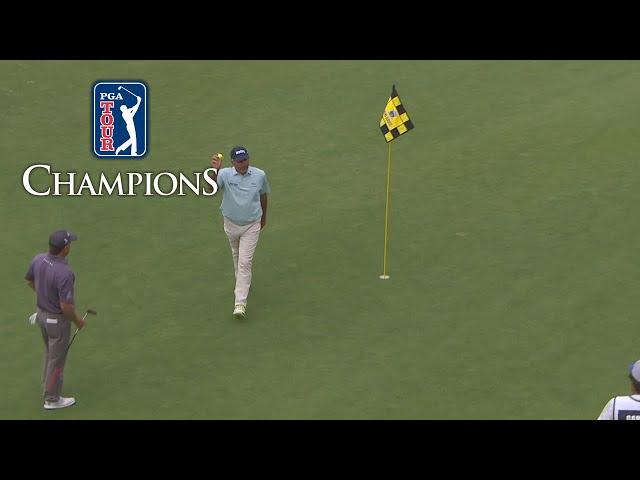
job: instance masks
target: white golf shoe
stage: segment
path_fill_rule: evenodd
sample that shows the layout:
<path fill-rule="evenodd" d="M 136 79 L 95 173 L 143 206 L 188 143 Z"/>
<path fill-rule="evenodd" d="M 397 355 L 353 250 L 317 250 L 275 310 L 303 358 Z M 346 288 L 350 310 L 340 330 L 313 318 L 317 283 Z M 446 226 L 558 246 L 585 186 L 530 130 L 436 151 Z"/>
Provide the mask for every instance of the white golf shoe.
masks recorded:
<path fill-rule="evenodd" d="M 44 401 L 44 409 L 60 409 L 68 407 L 74 405 L 76 402 L 75 398 L 71 397 L 64 397 L 60 396 L 57 402 Z"/>
<path fill-rule="evenodd" d="M 233 312 L 233 316 L 237 318 L 244 318 L 246 314 L 246 306 L 242 304 L 236 304 Z"/>

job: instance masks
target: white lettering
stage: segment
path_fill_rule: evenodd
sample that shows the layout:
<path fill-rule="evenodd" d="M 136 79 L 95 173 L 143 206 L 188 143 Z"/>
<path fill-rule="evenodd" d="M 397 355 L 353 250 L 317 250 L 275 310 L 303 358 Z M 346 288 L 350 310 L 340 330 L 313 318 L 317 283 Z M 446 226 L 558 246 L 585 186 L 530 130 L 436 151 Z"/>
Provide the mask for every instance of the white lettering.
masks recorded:
<path fill-rule="evenodd" d="M 82 194 L 82 190 L 86 188 L 89 190 L 91 196 L 95 196 L 97 195 L 90 178 L 89 173 L 85 173 L 85 174 L 78 190 L 77 195 L 81 195 Z"/>
<path fill-rule="evenodd" d="M 190 182 L 186 176 L 182 173 L 180 173 L 180 185 L 179 196 L 187 195 L 183 191 L 183 186 L 185 182 L 189 189 L 190 189 L 197 195 L 199 192 L 200 178 L 201 172 L 195 172 L 196 180 L 196 185 Z"/>
<path fill-rule="evenodd" d="M 57 172 L 53 172 L 54 180 L 54 191 L 53 196 L 58 196 L 62 195 L 60 192 L 60 185 L 69 185 L 69 191 L 68 196 L 74 196 L 76 195 L 73 190 L 74 184 L 74 178 L 76 174 L 75 172 L 70 172 L 67 174 L 69 178 L 68 182 L 61 181 L 60 178 L 61 173 Z"/>
<path fill-rule="evenodd" d="M 124 195 L 123 191 L 122 180 L 119 172 L 111 185 L 108 183 L 108 179 L 104 175 L 104 173 L 101 173 L 99 189 L 98 190 L 98 195 L 103 195 L 102 191 L 103 187 L 104 187 L 108 194 L 108 196 L 112 194 L 116 187 L 118 188 L 118 196 L 123 196 Z"/>
<path fill-rule="evenodd" d="M 122 100 L 123 98 L 121 94 L 120 93 L 106 92 L 101 92 L 100 95 L 100 100 L 106 100 L 104 99 L 113 100 Z"/>
<path fill-rule="evenodd" d="M 190 174 L 166 172 L 126 172 L 128 177 L 125 181 L 122 173 L 117 173 L 112 181 L 103 171 L 96 175 L 95 183 L 90 172 L 51 172 L 52 166 L 45 164 L 35 164 L 25 170 L 22 177 L 23 188 L 28 194 L 36 196 L 63 196 L 80 196 L 84 195 L 97 196 L 111 195 L 124 196 L 137 196 L 136 187 L 145 183 L 144 196 L 151 196 L 155 195 L 168 196 L 174 195 L 181 196 L 186 196 L 190 190 L 194 195 L 214 196 L 219 190 L 217 183 L 208 176 L 213 172 L 217 173 L 217 169 L 209 168 L 201 172 L 194 172 Z M 49 183 L 47 190 L 36 191 L 31 183 L 31 174 L 39 169 L 43 169 L 49 174 L 49 178 L 53 177 L 53 189 Z M 170 186 L 166 185 L 165 175 L 170 181 Z M 76 179 L 80 180 L 77 186 Z"/>
<path fill-rule="evenodd" d="M 151 179 L 151 177 L 153 174 L 149 172 L 145 172 L 146 182 L 146 188 L 144 196 L 153 196 L 153 194 L 151 191 L 152 184 Z"/>
<path fill-rule="evenodd" d="M 216 194 L 218 190 L 218 186 L 216 182 L 208 176 L 210 171 L 217 174 L 218 170 L 214 168 L 208 168 L 208 169 L 204 171 L 203 178 L 212 188 L 212 192 L 210 193 L 207 192 L 206 188 L 203 188 L 203 195 L 206 196 L 212 196 Z"/>
<path fill-rule="evenodd" d="M 33 170 L 37 168 L 41 168 L 45 169 L 50 174 L 50 165 L 41 164 L 37 164 L 31 166 L 24 171 L 22 179 L 24 189 L 31 195 L 40 196 L 45 196 L 49 195 L 50 189 L 49 187 L 45 192 L 38 192 L 34 190 L 31 186 L 30 181 L 30 175 Z"/>
<path fill-rule="evenodd" d="M 129 190 L 128 196 L 135 196 L 135 190 L 134 192 L 135 186 L 136 186 L 142 183 L 143 178 L 142 174 L 141 174 L 137 172 L 129 172 L 127 174 L 129 178 L 129 183 L 128 181 L 129 188 L 128 192 Z M 138 181 L 134 183 L 133 181 L 134 177 L 138 179 Z"/>
<path fill-rule="evenodd" d="M 178 181 L 176 177 L 172 174 L 167 172 L 160 172 L 155 178 L 153 184 L 155 192 L 162 196 L 170 196 L 175 192 L 178 187 Z M 160 187 L 159 183 L 160 179 L 164 175 L 170 176 L 172 183 L 172 190 L 168 193 L 163 193 Z"/>

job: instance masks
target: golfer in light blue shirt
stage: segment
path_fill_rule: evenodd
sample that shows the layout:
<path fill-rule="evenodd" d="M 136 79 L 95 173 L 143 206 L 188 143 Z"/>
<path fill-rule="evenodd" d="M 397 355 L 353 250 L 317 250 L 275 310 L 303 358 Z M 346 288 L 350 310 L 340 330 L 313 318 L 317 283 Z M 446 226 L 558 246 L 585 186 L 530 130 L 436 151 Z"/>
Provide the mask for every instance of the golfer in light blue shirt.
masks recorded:
<path fill-rule="evenodd" d="M 221 206 L 224 222 L 224 229 L 229 241 L 232 252 L 236 282 L 234 293 L 235 299 L 233 315 L 238 318 L 245 317 L 246 311 L 247 299 L 251 283 L 253 256 L 258 242 L 260 231 L 266 226 L 267 210 L 267 196 L 270 192 L 270 188 L 265 171 L 249 165 L 250 156 L 246 148 L 241 146 L 235 146 L 230 153 L 233 166 L 220 169 L 222 162 L 222 154 L 215 154 L 210 163 L 217 172 L 210 175 L 223 192 L 223 198 Z"/>

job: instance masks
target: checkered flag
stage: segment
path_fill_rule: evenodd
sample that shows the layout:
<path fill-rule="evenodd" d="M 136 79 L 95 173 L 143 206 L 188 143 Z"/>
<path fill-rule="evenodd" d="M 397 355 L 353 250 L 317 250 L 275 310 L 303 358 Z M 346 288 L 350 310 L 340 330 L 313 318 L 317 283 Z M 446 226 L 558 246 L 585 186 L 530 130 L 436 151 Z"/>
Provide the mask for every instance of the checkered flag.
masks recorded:
<path fill-rule="evenodd" d="M 394 85 L 392 88 L 392 92 L 384 111 L 380 123 L 380 129 L 387 143 L 390 142 L 401 135 L 414 128 L 413 122 L 411 121 L 407 112 L 402 103 Z"/>

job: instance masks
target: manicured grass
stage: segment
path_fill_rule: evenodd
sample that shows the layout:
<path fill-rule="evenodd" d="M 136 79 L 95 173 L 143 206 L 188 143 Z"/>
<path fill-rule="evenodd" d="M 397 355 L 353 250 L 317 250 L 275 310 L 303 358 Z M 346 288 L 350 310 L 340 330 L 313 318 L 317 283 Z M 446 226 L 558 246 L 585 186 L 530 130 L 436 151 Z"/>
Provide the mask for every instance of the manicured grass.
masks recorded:
<path fill-rule="evenodd" d="M 6 260 L 1 288 L 4 293 L 0 359 L 4 365 L 0 418 L 192 419 L 561 419 L 595 418 L 611 396 L 629 391 L 625 367 L 640 356 L 636 343 L 639 281 L 636 271 L 640 222 L 634 208 L 640 200 L 638 103 L 633 101 L 640 77 L 638 62 L 437 61 L 8 61 L 0 62 L 0 190 Z M 220 197 L 30 197 L 21 186 L 22 171 L 34 162 L 51 164 L 53 170 L 114 174 L 120 171 L 203 171 L 215 151 L 227 152 L 236 143 L 248 146 L 253 164 L 267 171 L 271 185 L 269 223 L 259 242 L 246 321 L 233 320 L 233 266 L 219 210 Z M 64 226 L 80 235 L 68 260 L 77 274 L 78 308 L 94 307 L 100 314 L 76 337 L 65 372 L 65 393 L 77 396 L 78 406 L 63 411 L 44 412 L 39 384 L 42 344 L 38 330 L 26 324 L 36 301 L 22 278 L 32 256 L 45 249 L 49 232 Z M 90 154 L 90 88 L 97 79 L 142 79 L 150 86 L 150 153 L 142 160 L 98 160 Z M 390 281 L 381 281 L 387 150 L 377 123 L 394 82 L 416 128 L 392 143 L 392 184 L 389 250 Z"/>

